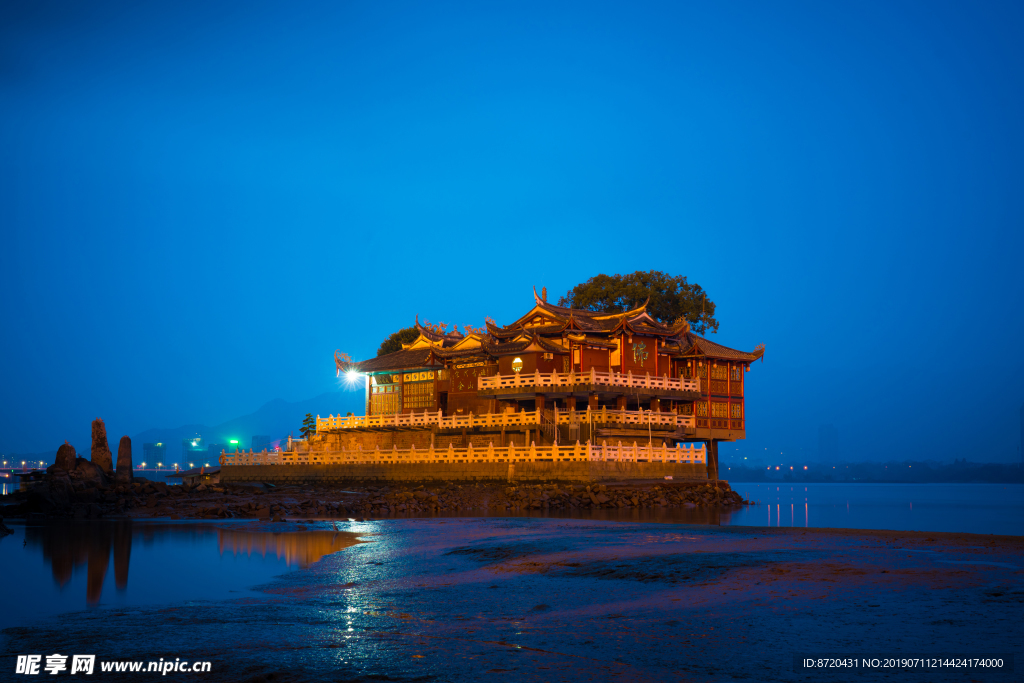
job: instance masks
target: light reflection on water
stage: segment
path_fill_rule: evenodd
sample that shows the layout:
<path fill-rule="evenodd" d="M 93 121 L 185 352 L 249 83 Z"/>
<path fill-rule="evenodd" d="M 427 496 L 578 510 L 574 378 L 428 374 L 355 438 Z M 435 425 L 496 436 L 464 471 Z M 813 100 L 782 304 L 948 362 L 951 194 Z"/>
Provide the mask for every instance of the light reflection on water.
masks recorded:
<path fill-rule="evenodd" d="M 322 557 L 358 543 L 356 534 L 323 529 L 283 533 L 219 527 L 215 524 L 134 522 L 124 521 L 9 525 L 15 533 L 0 539 L 0 571 L 6 590 L 4 609 L 0 611 L 0 628 L 71 610 L 100 606 L 123 606 L 203 599 L 221 599 L 233 593 L 248 594 L 250 587 L 264 583 L 290 568 L 307 568 Z"/>
<path fill-rule="evenodd" d="M 746 499 L 760 503 L 723 515 L 721 523 L 730 525 L 939 531 L 1015 535 L 1024 535 L 1024 484 L 857 484 L 749 483 L 732 482 L 731 486 Z"/>

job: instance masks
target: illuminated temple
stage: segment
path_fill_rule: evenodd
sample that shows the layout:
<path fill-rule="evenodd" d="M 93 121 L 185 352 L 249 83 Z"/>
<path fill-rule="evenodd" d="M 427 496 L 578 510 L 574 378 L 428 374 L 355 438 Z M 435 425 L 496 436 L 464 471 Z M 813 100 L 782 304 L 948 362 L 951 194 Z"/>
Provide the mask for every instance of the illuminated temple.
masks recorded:
<path fill-rule="evenodd" d="M 309 444 L 310 452 L 350 452 L 355 449 L 474 450 L 514 456 L 517 449 L 575 446 L 577 456 L 585 445 L 592 460 L 596 449 L 633 449 L 634 460 L 664 459 L 668 462 L 695 462 L 682 456 L 699 444 L 709 477 L 717 478 L 717 443 L 745 438 L 745 378 L 751 362 L 763 356 L 763 346 L 749 352 L 731 349 L 693 333 L 685 320 L 669 326 L 653 318 L 643 306 L 618 314 L 556 307 L 534 292 L 534 306 L 511 325 L 499 326 L 488 318 L 485 328 L 460 330 L 415 322 L 419 337 L 398 351 L 352 364 L 336 354 L 337 370 L 365 381 L 366 415 L 318 417 L 316 431 Z"/>

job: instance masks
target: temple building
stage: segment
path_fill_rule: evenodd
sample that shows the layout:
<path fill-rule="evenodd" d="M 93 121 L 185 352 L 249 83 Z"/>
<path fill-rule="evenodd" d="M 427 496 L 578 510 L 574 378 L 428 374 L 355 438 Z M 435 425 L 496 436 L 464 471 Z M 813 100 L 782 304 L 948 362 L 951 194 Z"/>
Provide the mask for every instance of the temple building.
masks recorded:
<path fill-rule="evenodd" d="M 649 315 L 645 305 L 620 313 L 597 312 L 554 306 L 534 292 L 534 306 L 516 321 L 502 327 L 488 319 L 484 328 L 447 331 L 444 326 L 415 323 L 419 337 L 396 352 L 352 364 L 336 354 L 338 373 L 359 373 L 365 383 L 366 415 L 319 418 L 311 447 L 327 450 L 359 447 L 368 448 L 523 446 L 575 443 L 639 443 L 644 446 L 673 448 L 682 443 L 706 442 L 708 477 L 718 478 L 717 443 L 745 438 L 745 378 L 752 362 L 764 355 L 763 345 L 750 352 L 734 350 L 692 333 L 686 320 L 668 326 Z"/>

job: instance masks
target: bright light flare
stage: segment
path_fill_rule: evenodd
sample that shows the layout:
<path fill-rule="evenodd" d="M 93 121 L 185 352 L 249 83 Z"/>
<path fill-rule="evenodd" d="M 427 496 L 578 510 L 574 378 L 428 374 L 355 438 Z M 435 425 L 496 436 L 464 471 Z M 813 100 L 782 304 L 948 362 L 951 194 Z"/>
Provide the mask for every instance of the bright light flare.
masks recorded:
<path fill-rule="evenodd" d="M 356 370 L 347 370 L 345 373 L 345 379 L 348 384 L 354 384 L 359 381 L 361 377 L 361 373 Z"/>

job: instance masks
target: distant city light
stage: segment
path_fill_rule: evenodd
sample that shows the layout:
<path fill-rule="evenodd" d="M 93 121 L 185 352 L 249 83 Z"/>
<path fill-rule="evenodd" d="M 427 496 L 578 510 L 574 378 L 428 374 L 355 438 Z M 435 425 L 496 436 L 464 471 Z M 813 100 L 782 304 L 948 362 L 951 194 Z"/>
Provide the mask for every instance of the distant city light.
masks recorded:
<path fill-rule="evenodd" d="M 196 441 L 192 441 L 191 444 L 194 448 L 197 444 Z"/>
<path fill-rule="evenodd" d="M 234 444 L 238 444 L 238 440 L 234 439 L 233 439 L 229 441 L 229 443 Z"/>

